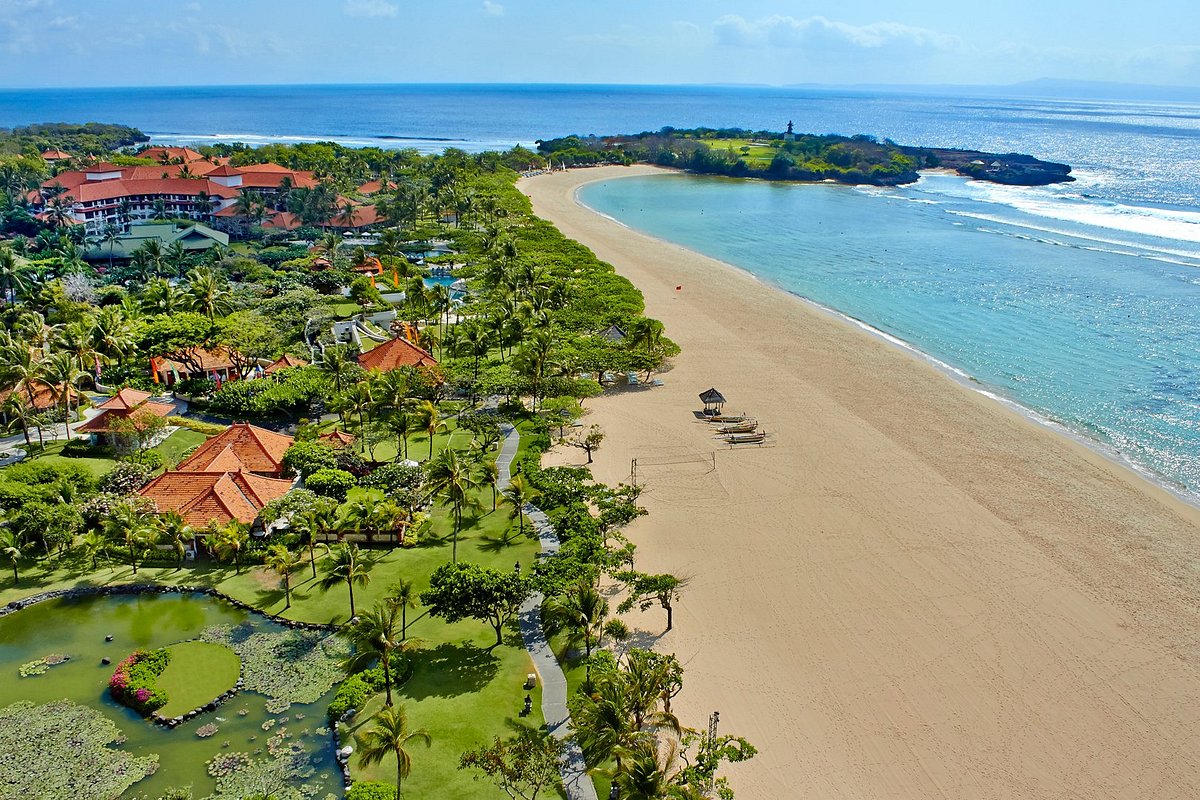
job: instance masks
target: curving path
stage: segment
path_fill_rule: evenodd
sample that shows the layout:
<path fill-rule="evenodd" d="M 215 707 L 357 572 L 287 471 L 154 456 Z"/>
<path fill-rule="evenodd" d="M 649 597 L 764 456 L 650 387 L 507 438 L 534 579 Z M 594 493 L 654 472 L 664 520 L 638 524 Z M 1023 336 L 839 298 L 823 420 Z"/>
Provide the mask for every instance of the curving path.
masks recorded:
<path fill-rule="evenodd" d="M 542 710 L 548 728 L 555 737 L 566 742 L 566 754 L 561 764 L 563 782 L 569 800 L 597 800 L 596 788 L 587 772 L 582 752 L 579 747 L 569 736 L 572 730 L 567 705 L 567 682 L 545 636 L 539 611 L 544 599 L 541 593 L 533 593 L 520 609 L 519 624 L 524 643 L 533 660 L 542 684 Z M 511 476 L 511 466 L 519 447 L 519 433 L 513 426 L 505 424 L 502 429 L 504 436 L 497 460 L 501 488 L 507 487 Z M 543 557 L 557 552 L 559 544 L 554 528 L 541 510 L 529 505 L 526 512 L 538 536 Z"/>

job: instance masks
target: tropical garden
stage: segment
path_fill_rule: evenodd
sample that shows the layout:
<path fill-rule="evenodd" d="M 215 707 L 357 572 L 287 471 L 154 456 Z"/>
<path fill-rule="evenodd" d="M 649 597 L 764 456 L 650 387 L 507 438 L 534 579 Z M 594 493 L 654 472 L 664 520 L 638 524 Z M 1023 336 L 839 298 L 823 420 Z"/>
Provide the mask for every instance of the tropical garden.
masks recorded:
<path fill-rule="evenodd" d="M 0 603 L 17 602 L 46 591 L 142 584 L 212 591 L 274 619 L 324 626 L 311 636 L 248 628 L 245 619 L 181 629 L 114 655 L 102 682 L 134 717 L 96 716 L 86 702 L 54 707 L 47 743 L 74 724 L 95 731 L 91 746 L 118 741 L 147 713 L 171 716 L 228 690 L 230 679 L 267 699 L 262 732 L 279 725 L 289 703 L 321 705 L 302 712 L 327 724 L 303 728 L 333 741 L 321 756 L 276 732 L 212 755 L 190 789 L 159 776 L 118 786 L 107 794 L 228 797 L 259 781 L 275 781 L 268 796 L 315 796 L 335 745 L 353 783 L 349 797 L 536 797 L 562 792 L 557 764 L 565 746 L 579 747 L 599 786 L 631 798 L 730 796 L 717 768 L 754 755 L 748 742 L 695 731 L 673 716 L 671 700 L 682 689 L 682 669 L 676 659 L 633 646 L 621 616 L 637 608 L 661 610 L 665 629 L 686 580 L 637 571 L 636 549 L 621 530 L 642 514 L 636 487 L 598 485 L 584 468 L 540 468 L 540 454 L 557 441 L 592 452 L 603 445 L 603 430 L 582 424 L 587 400 L 630 374 L 653 375 L 678 351 L 658 322 L 643 316 L 640 292 L 587 250 L 534 216 L 512 181 L 528 152 L 430 155 L 319 144 L 257 148 L 219 144 L 204 153 L 247 165 L 268 160 L 319 175 L 319 187 L 240 201 L 247 221 L 232 247 L 193 252 L 147 244 L 127 261 L 83 258 L 98 245 L 54 215 L 23 216 L 22 196 L 47 176 L 28 150 L 0 149 L 0 291 L 0 375 L 7 448 L 25 457 L 0 471 L 0 557 L 12 576 L 0 588 Z M 282 465 L 297 487 L 263 507 L 255 523 L 191 524 L 138 494 L 147 481 L 178 463 L 232 421 L 248 421 L 294 435 Z M 576 736 L 568 746 L 547 734 L 540 710 L 540 689 L 516 619 L 523 604 L 537 602 L 570 686 Z M 190 377 L 173 382 L 175 413 L 94 443 L 74 431 L 104 398 L 123 387 L 168 395 L 163 363 L 179 365 Z M 341 197 L 377 180 L 380 229 L 350 237 L 318 227 Z M 399 336 L 432 356 L 425 364 L 364 370 L 360 354 Z M 152 776 L 151 756 L 168 745 L 132 736 L 145 746 L 120 754 L 113 769 Z M 267 202 L 290 209 L 305 223 L 298 231 L 265 231 L 259 212 Z M 549 515 L 561 547 L 545 559 L 528 513 L 537 506 Z M 0 738 L 32 714 L 39 710 L 15 703 L 0 711 Z M 227 354 L 235 380 L 215 379 L 202 368 L 209 353 Z M 46 662 L 22 681 L 83 675 Z M 308 670 L 281 688 L 277 665 L 298 662 Z M 139 158 L 122 139 L 104 158 Z M 266 375 L 258 368 L 287 354 L 292 365 Z M 72 146 L 49 132 L 35 146 Z M 432 279 L 431 270 L 451 274 L 457 288 Z M 225 726 L 200 715 L 186 727 Z M 7 627 L 34 609 L 0 619 Z M 26 791 L 55 793 L 36 781 Z"/>

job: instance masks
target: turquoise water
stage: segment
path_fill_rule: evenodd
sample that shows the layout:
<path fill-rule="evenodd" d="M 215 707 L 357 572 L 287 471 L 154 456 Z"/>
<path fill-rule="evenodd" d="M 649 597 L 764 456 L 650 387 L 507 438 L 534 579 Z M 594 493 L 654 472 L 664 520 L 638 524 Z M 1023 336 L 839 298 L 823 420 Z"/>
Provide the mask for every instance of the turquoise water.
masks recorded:
<path fill-rule="evenodd" d="M 791 185 L 682 176 L 619 179 L 584 187 L 580 197 L 587 205 L 630 226 L 744 268 L 769 282 L 861 321 L 912 346 L 983 384 L 988 389 L 1113 450 L 1137 467 L 1197 496 L 1200 480 L 1200 219 L 1181 211 L 1139 213 L 1077 197 L 1062 189 L 1013 189 L 976 183 L 946 175 L 928 176 L 913 188 L 873 189 L 826 185 Z"/>
<path fill-rule="evenodd" d="M 250 624 L 257 630 L 281 630 L 279 625 L 204 595 L 151 594 L 48 601 L 0 619 L 0 708 L 21 699 L 41 704 L 65 698 L 97 709 L 110 718 L 127 738 L 122 748 L 138 756 L 159 755 L 159 771 L 132 786 L 125 797 L 156 797 L 170 787 L 191 786 L 195 798 L 207 797 L 216 786 L 206 771 L 206 762 L 217 754 L 238 751 L 254 754 L 263 749 L 277 728 L 265 733 L 262 724 L 281 715 L 267 712 L 263 695 L 242 691 L 217 709 L 170 730 L 152 723 L 111 699 L 106 686 L 115 664 L 137 648 L 153 649 L 196 637 L 208 626 Z M 329 737 L 317 731 L 325 722 L 330 693 L 318 703 L 293 705 L 286 713 L 291 741 L 301 743 L 317 772 L 307 782 L 319 789 L 318 798 L 330 791 L 340 797 L 341 780 Z M 71 660 L 37 676 L 20 678 L 19 666 L 52 653 L 69 655 Z M 220 728 L 212 738 L 198 738 L 197 728 L 215 722 Z M 106 656 L 113 664 L 100 663 Z"/>

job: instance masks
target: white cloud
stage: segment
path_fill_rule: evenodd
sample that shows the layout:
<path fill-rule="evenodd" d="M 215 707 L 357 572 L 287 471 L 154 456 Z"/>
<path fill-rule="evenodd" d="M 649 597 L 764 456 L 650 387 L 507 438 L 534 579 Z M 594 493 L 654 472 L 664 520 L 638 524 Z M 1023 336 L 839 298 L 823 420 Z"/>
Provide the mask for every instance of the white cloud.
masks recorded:
<path fill-rule="evenodd" d="M 766 46 L 789 48 L 848 46 L 866 49 L 900 46 L 928 49 L 949 49 L 957 44 L 956 38 L 935 31 L 894 22 L 883 21 L 859 26 L 815 16 L 802 19 L 778 15 L 752 20 L 736 15 L 726 15 L 713 23 L 713 31 L 718 43 L 735 46 Z"/>
<path fill-rule="evenodd" d="M 489 15 L 496 16 L 501 16 L 505 14 L 505 8 L 502 4 L 488 0 L 484 0 L 483 5 L 484 12 Z"/>
<path fill-rule="evenodd" d="M 347 15 L 358 17 L 395 17 L 398 13 L 398 7 L 393 3 L 382 0 L 345 0 L 344 10 Z"/>

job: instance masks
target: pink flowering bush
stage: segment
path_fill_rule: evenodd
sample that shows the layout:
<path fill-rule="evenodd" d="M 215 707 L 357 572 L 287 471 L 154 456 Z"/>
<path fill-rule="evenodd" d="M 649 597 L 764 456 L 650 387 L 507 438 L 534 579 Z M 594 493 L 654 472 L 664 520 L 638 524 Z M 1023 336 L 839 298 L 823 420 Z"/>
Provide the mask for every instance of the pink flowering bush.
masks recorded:
<path fill-rule="evenodd" d="M 136 650 L 120 662 L 109 681 L 110 694 L 118 701 L 144 715 L 148 715 L 167 704 L 168 698 L 166 692 L 156 687 L 156 680 L 169 663 L 169 653 L 164 649 L 150 651 Z"/>

